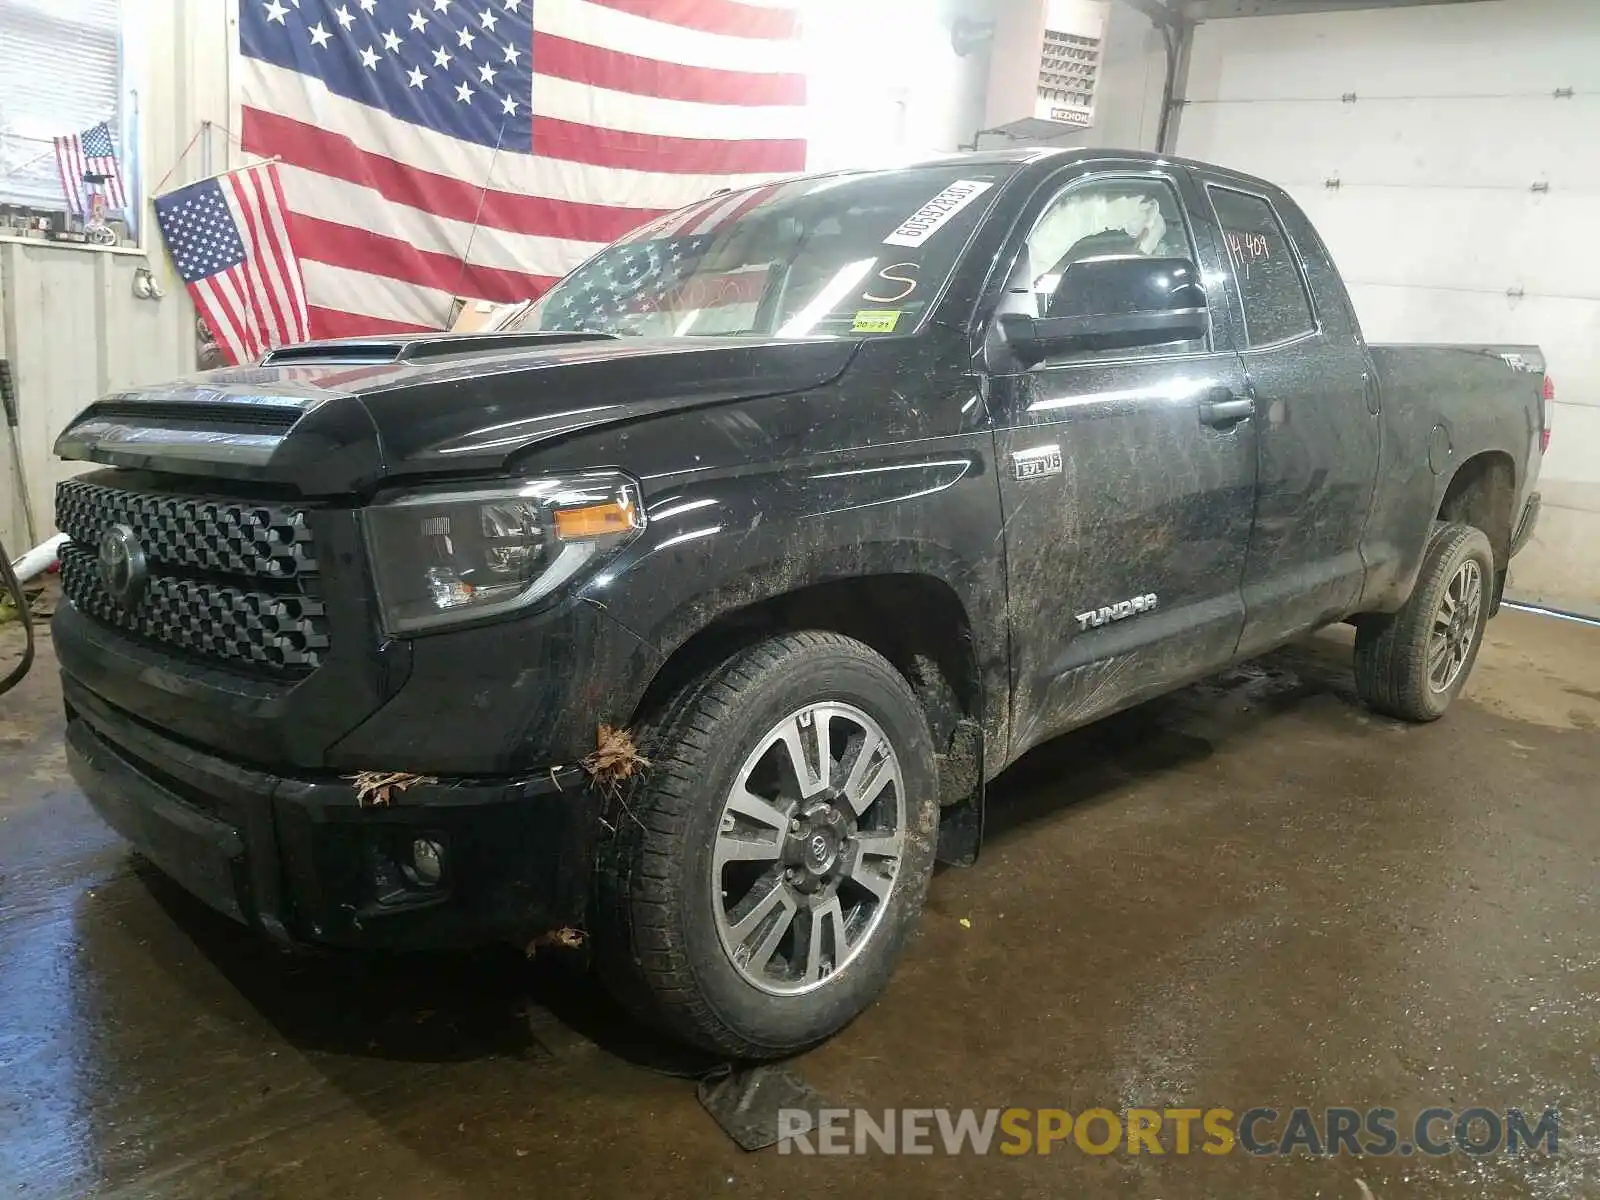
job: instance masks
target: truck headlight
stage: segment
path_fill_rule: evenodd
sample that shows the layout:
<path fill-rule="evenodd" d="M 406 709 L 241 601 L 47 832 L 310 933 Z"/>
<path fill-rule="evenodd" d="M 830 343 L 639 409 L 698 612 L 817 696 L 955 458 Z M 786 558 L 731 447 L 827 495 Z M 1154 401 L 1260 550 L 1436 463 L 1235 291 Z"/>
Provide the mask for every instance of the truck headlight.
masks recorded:
<path fill-rule="evenodd" d="M 396 635 L 514 610 L 550 594 L 582 570 L 634 539 L 646 525 L 639 485 L 621 473 L 599 472 L 557 479 L 530 480 L 495 488 L 411 495 L 365 509 L 361 515 L 369 557 L 386 628 Z"/>

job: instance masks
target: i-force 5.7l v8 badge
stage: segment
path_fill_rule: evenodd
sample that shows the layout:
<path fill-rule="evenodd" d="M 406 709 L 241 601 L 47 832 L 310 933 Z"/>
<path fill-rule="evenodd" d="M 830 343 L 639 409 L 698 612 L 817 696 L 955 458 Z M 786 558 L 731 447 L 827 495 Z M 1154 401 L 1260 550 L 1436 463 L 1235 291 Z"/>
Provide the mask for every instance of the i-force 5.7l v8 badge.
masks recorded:
<path fill-rule="evenodd" d="M 1062 474 L 1062 455 L 1059 445 L 1051 444 L 1013 452 L 1011 458 L 1014 479 L 1020 481 Z"/>

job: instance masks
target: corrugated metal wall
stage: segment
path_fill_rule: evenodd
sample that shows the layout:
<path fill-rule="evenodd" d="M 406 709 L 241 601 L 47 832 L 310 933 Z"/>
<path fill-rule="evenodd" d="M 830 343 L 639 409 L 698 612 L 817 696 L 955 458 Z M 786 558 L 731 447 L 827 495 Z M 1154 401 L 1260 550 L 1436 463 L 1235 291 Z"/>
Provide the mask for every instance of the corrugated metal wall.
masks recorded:
<path fill-rule="evenodd" d="M 192 371 L 195 363 L 194 314 L 180 281 L 172 272 L 146 209 L 144 225 L 150 255 L 0 240 L 0 356 L 12 362 L 19 402 L 24 466 L 40 538 L 53 531 L 53 484 L 73 470 L 50 454 L 55 435 L 76 411 L 106 391 Z M 126 5 L 130 15 L 126 53 L 129 84 L 139 92 L 141 167 L 145 196 L 174 165 L 206 119 L 215 122 L 208 161 L 199 141 L 165 185 L 169 188 L 228 165 L 226 129 L 230 122 L 227 77 L 228 26 L 234 6 L 219 0 L 156 0 Z M 15 557 L 29 542 L 8 447 L 0 446 L 0 538 Z M 161 300 L 140 300 L 133 293 L 135 270 L 149 266 L 166 295 Z"/>
<path fill-rule="evenodd" d="M 182 371 L 194 363 L 193 334 L 186 335 L 182 297 L 153 302 L 133 298 L 134 269 L 145 264 L 144 257 L 11 243 L 0 244 L 0 354 L 12 362 L 18 400 L 24 469 L 41 538 L 53 529 L 51 496 L 55 482 L 72 469 L 53 457 L 50 446 L 62 425 L 89 401 L 112 388 Z M 0 535 L 14 556 L 29 544 L 8 452 L 3 471 L 6 501 Z"/>

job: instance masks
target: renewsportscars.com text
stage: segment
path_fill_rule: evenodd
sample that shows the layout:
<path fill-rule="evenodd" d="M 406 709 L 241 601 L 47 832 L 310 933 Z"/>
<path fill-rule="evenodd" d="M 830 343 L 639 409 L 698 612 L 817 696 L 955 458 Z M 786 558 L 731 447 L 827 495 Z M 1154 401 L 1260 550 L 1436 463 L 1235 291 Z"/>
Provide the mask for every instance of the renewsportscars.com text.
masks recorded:
<path fill-rule="evenodd" d="M 1531 1117 L 1519 1108 L 1426 1108 L 1408 1117 L 1391 1108 L 1279 1108 L 1260 1106 L 1237 1111 L 1227 1108 L 1131 1108 L 1122 1113 L 1097 1107 L 1076 1112 L 1055 1108 L 929 1109 L 781 1109 L 778 1116 L 780 1154 L 1024 1155 L 1053 1153 L 1183 1155 L 1307 1155 L 1424 1156 L 1559 1153 L 1559 1109 L 1547 1108 Z"/>

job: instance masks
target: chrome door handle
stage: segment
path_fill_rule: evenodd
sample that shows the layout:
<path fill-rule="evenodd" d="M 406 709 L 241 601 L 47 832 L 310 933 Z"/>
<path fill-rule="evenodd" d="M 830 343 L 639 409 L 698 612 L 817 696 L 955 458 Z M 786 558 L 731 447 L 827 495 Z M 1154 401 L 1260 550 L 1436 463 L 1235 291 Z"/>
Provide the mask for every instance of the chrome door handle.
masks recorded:
<path fill-rule="evenodd" d="M 1248 397 L 1240 397 L 1231 392 L 1219 393 L 1223 398 L 1202 400 L 1199 405 L 1199 419 L 1202 423 L 1215 428 L 1227 428 L 1251 417 L 1254 412 L 1254 400 Z"/>

